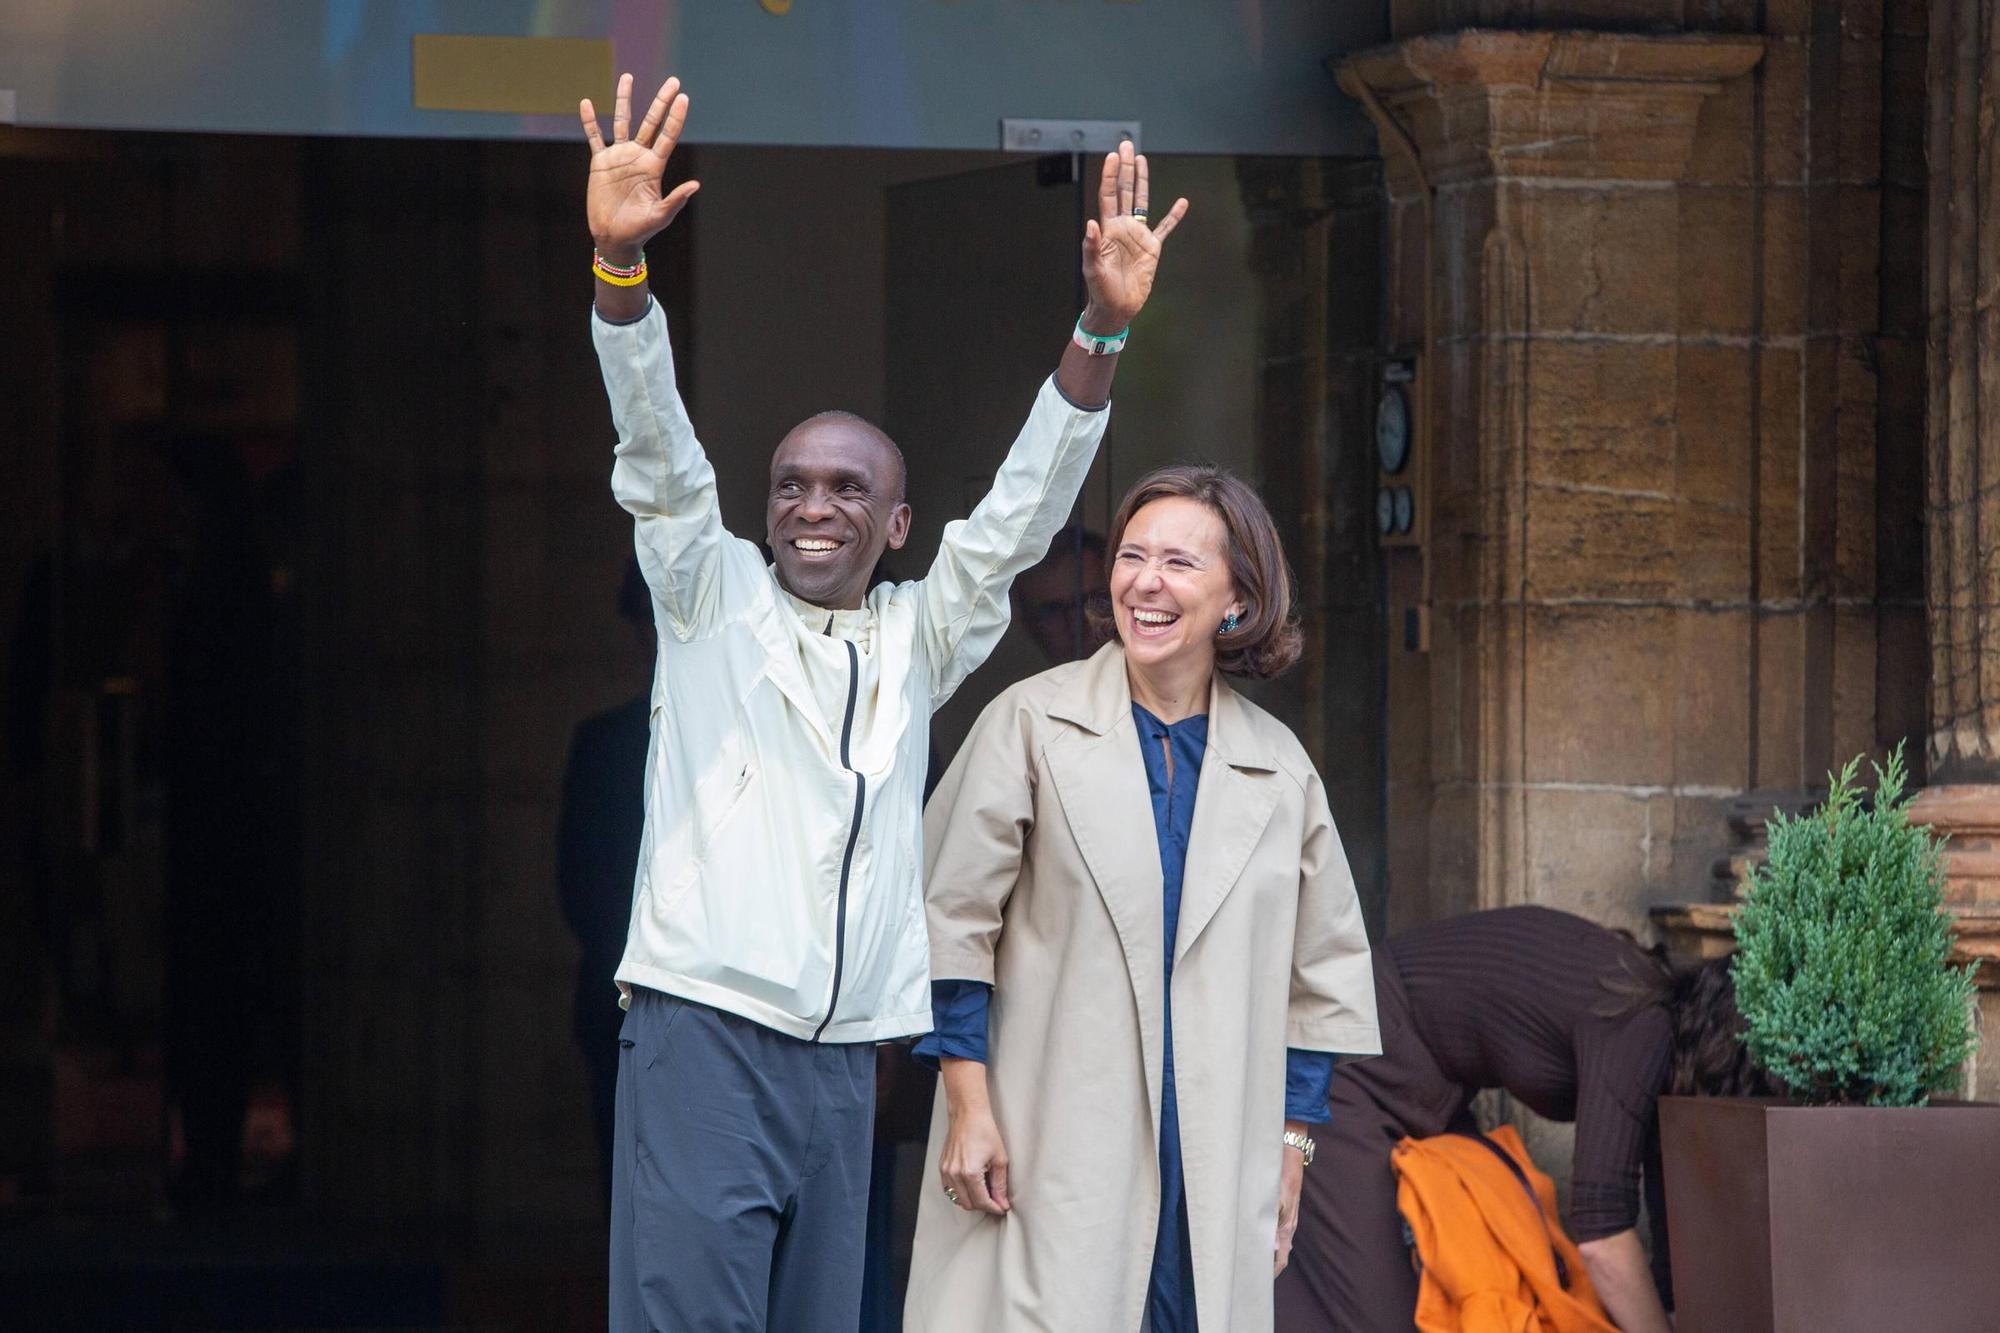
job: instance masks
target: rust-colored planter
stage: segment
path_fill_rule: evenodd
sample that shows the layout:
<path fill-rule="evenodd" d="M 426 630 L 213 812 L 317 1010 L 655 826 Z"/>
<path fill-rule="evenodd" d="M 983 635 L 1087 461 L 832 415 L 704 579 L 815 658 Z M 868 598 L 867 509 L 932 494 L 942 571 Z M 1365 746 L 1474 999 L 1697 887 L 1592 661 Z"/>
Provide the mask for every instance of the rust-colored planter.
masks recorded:
<path fill-rule="evenodd" d="M 1661 1129 L 1678 1333 L 1918 1333 L 1989 1333 L 2000 1328 L 2000 1105 L 1962 1104 L 1907 1108 L 1808 1108 L 1762 1099 L 1661 1098 Z"/>

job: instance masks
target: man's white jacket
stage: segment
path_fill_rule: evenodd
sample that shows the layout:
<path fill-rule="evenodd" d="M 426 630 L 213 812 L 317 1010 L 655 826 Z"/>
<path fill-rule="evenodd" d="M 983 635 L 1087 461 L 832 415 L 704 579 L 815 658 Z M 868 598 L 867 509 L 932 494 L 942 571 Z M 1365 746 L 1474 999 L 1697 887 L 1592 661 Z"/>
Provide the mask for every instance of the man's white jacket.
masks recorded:
<path fill-rule="evenodd" d="M 990 490 L 967 519 L 952 522 L 924 579 L 872 589 L 862 609 L 833 613 L 790 597 L 752 543 L 730 536 L 721 523 L 714 475 L 677 394 L 666 321 L 655 303 L 641 320 L 617 326 L 592 315 L 593 332 L 618 434 L 612 491 L 635 520 L 637 555 L 653 599 L 659 649 L 652 690 L 645 823 L 626 949 L 615 978 L 720 1008 L 800 1039 L 855 1043 L 904 1036 L 930 1029 L 928 944 L 922 900 L 921 811 L 931 714 L 990 652 L 1008 624 L 1008 584 L 1041 556 L 1070 512 L 1104 429 L 1106 412 L 1076 409 L 1047 381 Z"/>

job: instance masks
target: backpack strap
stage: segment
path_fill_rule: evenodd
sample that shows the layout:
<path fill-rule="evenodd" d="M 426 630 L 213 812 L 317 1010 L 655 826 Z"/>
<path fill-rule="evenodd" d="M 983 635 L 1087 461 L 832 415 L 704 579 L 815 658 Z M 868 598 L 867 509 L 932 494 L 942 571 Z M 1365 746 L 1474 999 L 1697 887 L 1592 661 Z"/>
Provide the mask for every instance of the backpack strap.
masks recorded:
<path fill-rule="evenodd" d="M 1507 1152 L 1482 1133 L 1475 1131 L 1454 1130 L 1446 1132 L 1478 1142 L 1502 1161 L 1523 1189 L 1541 1221 L 1545 1234 L 1549 1239 L 1550 1250 L 1559 1282 L 1564 1292 L 1570 1289 L 1570 1276 L 1567 1264 L 1555 1243 L 1553 1227 L 1531 1183 L 1517 1161 Z"/>

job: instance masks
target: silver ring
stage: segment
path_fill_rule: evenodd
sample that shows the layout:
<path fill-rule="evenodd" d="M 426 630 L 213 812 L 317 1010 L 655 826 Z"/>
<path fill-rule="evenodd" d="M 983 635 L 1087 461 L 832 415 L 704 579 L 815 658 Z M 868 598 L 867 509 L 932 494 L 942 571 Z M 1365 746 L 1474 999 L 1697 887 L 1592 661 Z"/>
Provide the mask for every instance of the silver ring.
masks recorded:
<path fill-rule="evenodd" d="M 1136 207 L 1131 210 L 1131 216 L 1136 220 L 1143 222 L 1149 220 L 1149 213 L 1147 209 L 1142 207 Z"/>
<path fill-rule="evenodd" d="M 958 1195 L 953 1187 L 947 1186 L 944 1191 L 949 1201 L 955 1205 L 958 1203 Z"/>

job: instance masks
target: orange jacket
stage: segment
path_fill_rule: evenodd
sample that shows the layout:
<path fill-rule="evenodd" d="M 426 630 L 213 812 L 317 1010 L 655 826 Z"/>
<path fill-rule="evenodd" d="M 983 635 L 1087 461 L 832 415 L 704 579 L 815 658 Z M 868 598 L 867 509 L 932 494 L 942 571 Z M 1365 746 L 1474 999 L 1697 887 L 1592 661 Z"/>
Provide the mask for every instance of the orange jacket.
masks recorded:
<path fill-rule="evenodd" d="M 1618 1333 L 1593 1291 L 1577 1249 L 1558 1225 L 1553 1183 L 1534 1167 L 1514 1127 L 1503 1126 L 1481 1140 L 1460 1133 L 1400 1141 L 1391 1156 L 1398 1179 L 1398 1207 L 1414 1236 L 1422 1271 L 1415 1322 L 1421 1333 Z M 1523 1173 L 1518 1177 L 1499 1153 L 1503 1152 Z M 1534 1200 L 1525 1185 L 1532 1181 Z"/>

